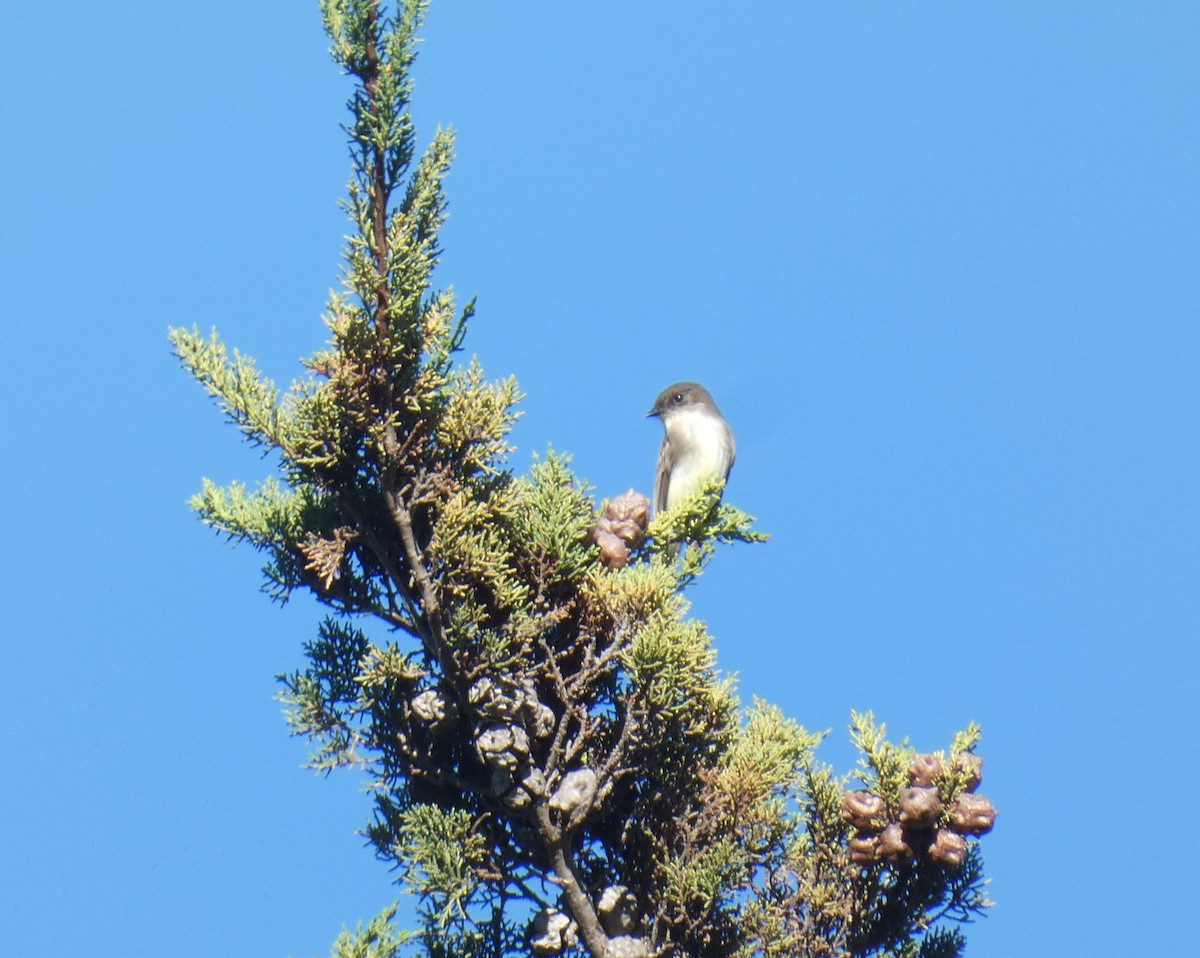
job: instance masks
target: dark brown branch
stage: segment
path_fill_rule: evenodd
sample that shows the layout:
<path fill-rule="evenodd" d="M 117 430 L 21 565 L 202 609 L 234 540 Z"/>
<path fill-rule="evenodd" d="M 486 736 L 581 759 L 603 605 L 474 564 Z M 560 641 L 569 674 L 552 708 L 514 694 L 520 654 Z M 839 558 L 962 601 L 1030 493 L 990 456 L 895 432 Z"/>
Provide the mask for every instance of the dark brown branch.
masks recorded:
<path fill-rule="evenodd" d="M 559 767 L 562 760 L 564 743 L 571 721 L 577 719 L 576 711 L 577 706 L 573 704 L 574 700 L 570 695 L 554 655 L 544 637 L 539 637 L 538 643 L 542 650 L 554 681 L 555 690 L 565 707 L 563 713 L 558 721 L 554 736 L 551 742 L 543 772 L 548 776 Z"/>
<path fill-rule="evenodd" d="M 568 909 L 578 925 L 579 933 L 593 958 L 605 958 L 610 941 L 602 927 L 592 901 L 583 888 L 575 871 L 567 837 L 551 822 L 548 804 L 542 801 L 536 808 L 536 818 L 539 836 L 543 843 L 554 871 L 553 880 L 562 890 Z"/>
<path fill-rule="evenodd" d="M 375 311 L 376 335 L 381 346 L 387 345 L 390 329 L 389 247 L 387 234 L 388 218 L 388 195 L 387 190 L 386 147 L 371 143 L 371 168 L 369 186 L 376 270 L 378 278 L 375 291 Z M 366 43 L 363 82 L 370 105 L 369 113 L 374 130 L 379 127 L 379 83 L 380 57 L 376 39 L 379 16 L 379 5 L 377 1 L 369 4 L 367 15 Z"/>
<path fill-rule="evenodd" d="M 461 674 L 451 653 L 441 613 L 441 607 L 437 586 L 426 565 L 415 535 L 411 514 L 405 504 L 402 496 L 397 493 L 388 496 L 388 507 L 398 531 L 407 567 L 418 590 L 419 613 L 414 616 L 419 623 L 423 623 L 422 634 L 427 650 L 434 656 L 444 676 L 456 686 L 460 684 Z M 407 594 L 408 584 L 401 580 L 400 584 Z"/>
<path fill-rule="evenodd" d="M 417 626 L 420 616 L 420 612 L 410 594 L 401 571 L 393 561 L 390 551 L 369 523 L 364 512 L 350 495 L 340 492 L 335 492 L 338 502 L 351 516 L 368 547 L 397 587 L 398 591 L 409 610 L 409 617 L 385 613 L 381 613 L 382 617 L 419 638 L 424 637 Z"/>
<path fill-rule="evenodd" d="M 623 760 L 628 751 L 628 747 L 634 733 L 634 729 L 640 724 L 639 719 L 645 714 L 643 709 L 629 705 L 626 709 L 621 725 L 621 730 L 608 758 L 598 773 L 597 795 L 604 784 L 621 771 L 617 767 Z"/>

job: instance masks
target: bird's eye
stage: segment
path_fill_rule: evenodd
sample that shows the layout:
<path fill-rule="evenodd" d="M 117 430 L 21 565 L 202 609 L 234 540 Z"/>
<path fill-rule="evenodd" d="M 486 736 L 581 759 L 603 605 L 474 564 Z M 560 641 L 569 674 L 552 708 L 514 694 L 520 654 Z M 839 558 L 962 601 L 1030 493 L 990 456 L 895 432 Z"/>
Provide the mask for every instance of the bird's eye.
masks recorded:
<path fill-rule="evenodd" d="M 685 396 L 681 393 L 677 393 L 672 397 L 674 402 L 678 404 L 683 402 Z"/>

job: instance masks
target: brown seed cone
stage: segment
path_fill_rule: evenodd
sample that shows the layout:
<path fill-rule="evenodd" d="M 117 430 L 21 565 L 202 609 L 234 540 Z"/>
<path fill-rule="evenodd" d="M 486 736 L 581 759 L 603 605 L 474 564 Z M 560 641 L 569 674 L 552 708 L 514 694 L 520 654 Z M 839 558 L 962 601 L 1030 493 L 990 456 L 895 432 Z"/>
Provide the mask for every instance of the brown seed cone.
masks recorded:
<path fill-rule="evenodd" d="M 608 569 L 621 569 L 627 564 L 630 554 L 629 545 L 618 536 L 604 527 L 605 519 L 592 530 L 592 539 L 599 548 L 600 552 L 600 561 Z"/>
<path fill-rule="evenodd" d="M 860 864 L 869 864 L 877 859 L 879 852 L 880 836 L 876 834 L 857 834 L 849 839 L 848 844 L 851 861 Z"/>
<path fill-rule="evenodd" d="M 610 502 L 605 511 L 605 517 L 619 522 L 630 521 L 644 532 L 650 522 L 650 499 L 631 488 Z"/>
<path fill-rule="evenodd" d="M 981 835 L 991 830 L 994 824 L 997 813 L 993 805 L 985 796 L 972 793 L 964 793 L 958 797 L 950 809 L 949 828 L 961 834 Z"/>
<path fill-rule="evenodd" d="M 974 792 L 982 782 L 983 759 L 971 752 L 958 752 L 953 754 L 951 760 L 955 768 L 967 774 L 966 792 Z"/>
<path fill-rule="evenodd" d="M 967 853 L 967 842 L 963 836 L 948 829 L 938 829 L 928 852 L 929 858 L 947 865 L 954 866 L 961 865 Z"/>
<path fill-rule="evenodd" d="M 650 518 L 650 501 L 645 497 L 631 488 L 608 503 L 603 516 L 592 530 L 590 538 L 599 547 L 601 564 L 610 569 L 623 568 L 628 562 L 631 550 L 643 541 Z"/>
<path fill-rule="evenodd" d="M 936 754 L 918 754 L 914 758 L 909 768 L 910 783 L 915 786 L 924 787 L 932 786 L 943 773 L 943 766 L 942 761 Z"/>
<path fill-rule="evenodd" d="M 915 853 L 908 836 L 899 824 L 892 823 L 885 828 L 878 836 L 878 857 L 890 861 L 899 861 L 912 859 Z"/>
<path fill-rule="evenodd" d="M 907 828 L 916 830 L 933 829 L 938 823 L 944 810 L 935 787 L 908 787 L 900 790 L 900 803 L 899 822 Z"/>
<path fill-rule="evenodd" d="M 882 797 L 868 791 L 848 791 L 843 794 L 842 807 L 843 818 L 861 831 L 877 831 L 885 826 L 886 805 Z"/>
<path fill-rule="evenodd" d="M 644 537 L 644 530 L 636 522 L 631 519 L 616 520 L 612 519 L 601 520 L 601 526 L 606 526 L 608 531 L 615 535 L 632 548 L 640 543 Z"/>

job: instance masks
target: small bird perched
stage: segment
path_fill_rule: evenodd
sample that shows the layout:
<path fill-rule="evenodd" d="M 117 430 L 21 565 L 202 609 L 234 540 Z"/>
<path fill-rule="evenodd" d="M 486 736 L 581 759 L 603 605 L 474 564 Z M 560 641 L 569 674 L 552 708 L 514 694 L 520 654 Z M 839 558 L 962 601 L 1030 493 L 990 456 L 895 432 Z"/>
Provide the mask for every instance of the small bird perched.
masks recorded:
<path fill-rule="evenodd" d="M 647 415 L 661 419 L 665 432 L 660 448 L 654 492 L 655 515 L 660 515 L 673 509 L 690 496 L 699 492 L 705 481 L 716 478 L 726 482 L 737 451 L 733 433 L 706 388 L 696 382 L 678 382 L 664 389 Z"/>

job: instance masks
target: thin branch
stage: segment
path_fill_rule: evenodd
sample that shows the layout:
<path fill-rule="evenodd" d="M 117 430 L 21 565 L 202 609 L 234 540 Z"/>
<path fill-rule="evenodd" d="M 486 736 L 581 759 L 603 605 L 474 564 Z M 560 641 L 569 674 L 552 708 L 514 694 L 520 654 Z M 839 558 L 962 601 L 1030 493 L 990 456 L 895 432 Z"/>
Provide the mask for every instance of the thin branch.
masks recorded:
<path fill-rule="evenodd" d="M 387 232 L 388 211 L 386 149 L 372 142 L 369 187 L 376 270 L 378 279 L 376 284 L 374 317 L 376 325 L 376 335 L 381 347 L 386 346 L 390 330 L 389 248 Z M 370 103 L 369 114 L 374 129 L 379 127 L 379 72 L 381 60 L 376 40 L 379 16 L 379 0 L 372 0 L 368 7 L 366 17 L 365 66 L 362 79 Z"/>
<path fill-rule="evenodd" d="M 416 638 L 426 638 L 417 624 L 420 618 L 420 611 L 407 588 L 402 573 L 393 560 L 390 552 L 368 520 L 364 511 L 351 496 L 343 492 L 334 491 L 339 503 L 353 518 L 368 547 L 395 584 L 399 593 L 409 612 L 409 618 L 379 610 L 380 616 L 404 629 Z"/>

